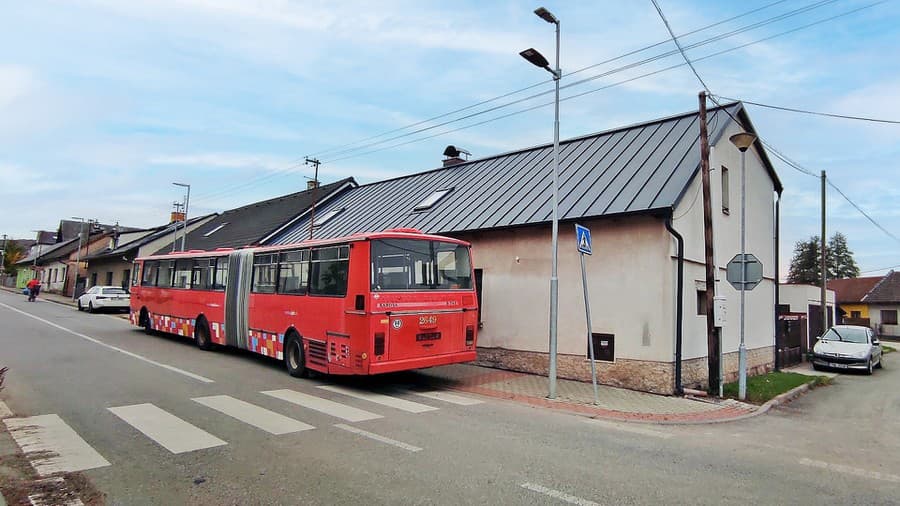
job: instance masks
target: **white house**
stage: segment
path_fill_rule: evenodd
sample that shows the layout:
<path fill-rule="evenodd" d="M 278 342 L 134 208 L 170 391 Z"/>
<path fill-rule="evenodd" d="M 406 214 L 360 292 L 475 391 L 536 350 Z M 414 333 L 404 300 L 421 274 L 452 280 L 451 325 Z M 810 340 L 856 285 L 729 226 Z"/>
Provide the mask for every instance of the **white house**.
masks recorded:
<path fill-rule="evenodd" d="M 560 142 L 559 186 L 559 377 L 589 380 L 588 341 L 574 224 L 579 223 L 592 229 L 594 253 L 587 261 L 592 317 L 592 337 L 597 345 L 599 379 L 603 383 L 659 393 L 674 393 L 676 371 L 680 365 L 685 386 L 704 386 L 707 378 L 706 316 L 698 314 L 698 291 L 705 288 L 703 219 L 700 186 L 698 112 L 692 112 Z M 549 283 L 551 264 L 551 144 L 469 161 L 452 156 L 438 169 L 352 188 L 323 206 L 320 214 L 333 216 L 314 230 L 315 239 L 337 237 L 404 226 L 471 241 L 480 296 L 482 326 L 479 332 L 479 362 L 502 368 L 546 374 L 548 361 Z M 747 251 L 762 260 L 764 280 L 746 295 L 746 339 L 751 373 L 772 369 L 774 362 L 777 227 L 775 206 L 782 187 L 760 142 L 747 151 Z M 739 336 L 738 293 L 725 280 L 724 266 L 740 250 L 740 152 L 728 141 L 730 134 L 754 130 L 741 103 L 709 110 L 715 250 L 719 295 L 725 296 L 728 316 L 722 333 L 726 377 L 736 376 Z M 270 244 L 296 243 L 309 236 L 309 226 L 305 219 L 272 240 Z M 683 331 L 681 356 L 676 354 L 679 325 Z M 677 235 L 683 239 L 683 261 L 679 261 Z M 684 310 L 680 323 L 676 315 L 679 302 Z M 678 284 L 679 265 L 683 270 L 683 283 Z"/>

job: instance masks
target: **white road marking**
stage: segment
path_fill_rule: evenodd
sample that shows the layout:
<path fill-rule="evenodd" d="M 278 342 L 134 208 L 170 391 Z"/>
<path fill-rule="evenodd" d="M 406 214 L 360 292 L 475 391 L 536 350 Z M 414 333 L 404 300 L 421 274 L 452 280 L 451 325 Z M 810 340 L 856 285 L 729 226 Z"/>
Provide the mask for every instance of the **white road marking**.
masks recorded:
<path fill-rule="evenodd" d="M 595 502 L 577 497 L 563 492 L 531 483 L 524 483 L 519 486 L 526 489 L 543 494 L 549 497 L 580 506 L 599 506 L 599 504 Z"/>
<path fill-rule="evenodd" d="M 360 429 L 344 424 L 336 424 L 335 427 L 377 441 L 387 444 L 412 452 L 418 452 L 422 450 L 422 448 L 411 445 Z"/>
<path fill-rule="evenodd" d="M 475 405 L 483 403 L 485 401 L 470 398 L 442 391 L 419 391 L 411 390 L 408 392 L 419 396 L 463 406 Z"/>
<path fill-rule="evenodd" d="M 396 397 L 338 386 L 324 385 L 318 388 L 382 405 L 413 413 L 420 413 L 430 411 L 438 410 L 438 408 Z"/>
<path fill-rule="evenodd" d="M 56 414 L 51 414 L 22 418 L 8 418 L 3 421 L 23 453 L 27 454 L 35 452 L 43 453 L 30 460 L 31 465 L 42 477 L 58 472 L 73 472 L 111 465 Z"/>
<path fill-rule="evenodd" d="M 332 401 L 287 389 L 282 390 L 264 391 L 260 393 L 273 397 L 339 418 L 347 421 L 354 422 L 383 418 L 381 415 L 376 414 Z"/>
<path fill-rule="evenodd" d="M 173 453 L 183 453 L 227 444 L 226 442 L 191 424 L 149 403 L 134 405 L 107 408 L 113 413 L 127 423 Z"/>
<path fill-rule="evenodd" d="M 0 302 L 0 306 L 58 329 L 86 340 L 93 343 L 142 361 L 205 383 L 214 383 L 214 380 L 165 364 L 158 362 L 138 354 L 105 343 L 97 339 L 74 331 L 39 317 L 30 314 Z"/>
<path fill-rule="evenodd" d="M 278 435 L 307 430 L 314 429 L 315 427 L 266 409 L 226 395 L 219 395 L 206 397 L 194 398 L 192 400 L 241 421 L 254 426 L 275 435 Z"/>
<path fill-rule="evenodd" d="M 668 439 L 672 437 L 672 434 L 649 429 L 643 427 L 620 423 L 609 422 L 595 419 L 586 419 L 585 422 L 594 425 L 600 426 L 611 429 L 626 432 L 647 436 L 655 437 L 663 439 Z"/>
<path fill-rule="evenodd" d="M 9 417 L 13 416 L 13 413 L 3 401 L 0 401 L 0 419 Z"/>
<path fill-rule="evenodd" d="M 837 464 L 814 460 L 806 458 L 801 458 L 798 462 L 802 465 L 824 469 L 837 472 L 843 474 L 891 482 L 896 483 L 900 483 L 900 476 L 891 474 L 874 471 L 870 471 L 840 464 Z"/>

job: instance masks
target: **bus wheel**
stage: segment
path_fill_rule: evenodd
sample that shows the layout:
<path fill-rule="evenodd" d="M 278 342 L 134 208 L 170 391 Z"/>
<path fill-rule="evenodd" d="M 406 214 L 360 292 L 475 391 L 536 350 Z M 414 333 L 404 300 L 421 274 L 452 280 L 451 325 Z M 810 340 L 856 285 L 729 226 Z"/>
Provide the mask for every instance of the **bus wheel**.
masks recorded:
<path fill-rule="evenodd" d="M 195 342 L 198 348 L 202 350 L 211 350 L 213 346 L 207 324 L 204 319 L 197 323 L 195 330 Z"/>
<path fill-rule="evenodd" d="M 302 339 L 293 334 L 289 339 L 284 349 L 284 360 L 287 371 L 292 377 L 302 377 L 306 376 L 305 358 L 302 343 Z"/>
<path fill-rule="evenodd" d="M 143 326 L 145 334 L 152 335 L 154 331 L 153 330 L 151 319 L 148 312 L 146 310 L 142 310 L 141 315 L 141 322 Z"/>

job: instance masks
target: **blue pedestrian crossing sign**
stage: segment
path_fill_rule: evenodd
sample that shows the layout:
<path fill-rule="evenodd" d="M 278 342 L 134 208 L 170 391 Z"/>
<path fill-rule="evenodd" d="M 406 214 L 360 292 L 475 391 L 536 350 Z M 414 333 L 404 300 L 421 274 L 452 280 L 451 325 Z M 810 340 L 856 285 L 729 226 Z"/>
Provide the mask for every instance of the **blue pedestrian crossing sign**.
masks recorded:
<path fill-rule="evenodd" d="M 575 224 L 578 251 L 583 254 L 591 255 L 592 253 L 591 233 L 589 229 L 581 225 Z"/>

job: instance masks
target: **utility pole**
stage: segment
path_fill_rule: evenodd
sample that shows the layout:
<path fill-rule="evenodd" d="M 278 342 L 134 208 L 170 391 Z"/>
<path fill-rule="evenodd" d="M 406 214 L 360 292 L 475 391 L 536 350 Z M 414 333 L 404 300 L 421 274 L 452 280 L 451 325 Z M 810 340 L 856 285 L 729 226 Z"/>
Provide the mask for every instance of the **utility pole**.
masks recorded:
<path fill-rule="evenodd" d="M 826 172 L 822 169 L 821 174 L 821 253 L 820 265 L 821 275 L 821 291 L 820 291 L 822 315 L 822 335 L 828 328 L 826 290 L 827 275 L 826 268 Z"/>
<path fill-rule="evenodd" d="M 706 92 L 702 90 L 699 94 L 699 110 L 700 136 L 704 231 L 705 247 L 705 267 L 706 289 L 705 293 L 707 338 L 708 350 L 708 390 L 710 394 L 717 395 L 718 389 L 720 364 L 719 360 L 720 354 L 718 337 L 716 332 L 714 318 L 715 268 L 713 242 L 713 234 L 709 169 L 709 144 L 706 113 Z"/>
<path fill-rule="evenodd" d="M 5 274 L 6 271 L 5 266 L 5 258 L 7 246 L 7 235 L 3 233 L 3 248 L 0 252 L 0 270 Z"/>
<path fill-rule="evenodd" d="M 318 178 L 318 170 L 320 163 L 319 159 L 305 157 L 305 165 L 314 165 L 313 191 L 313 195 L 310 214 L 309 237 L 311 239 L 313 238 L 315 215 L 315 208 L 317 197 L 319 183 Z"/>

